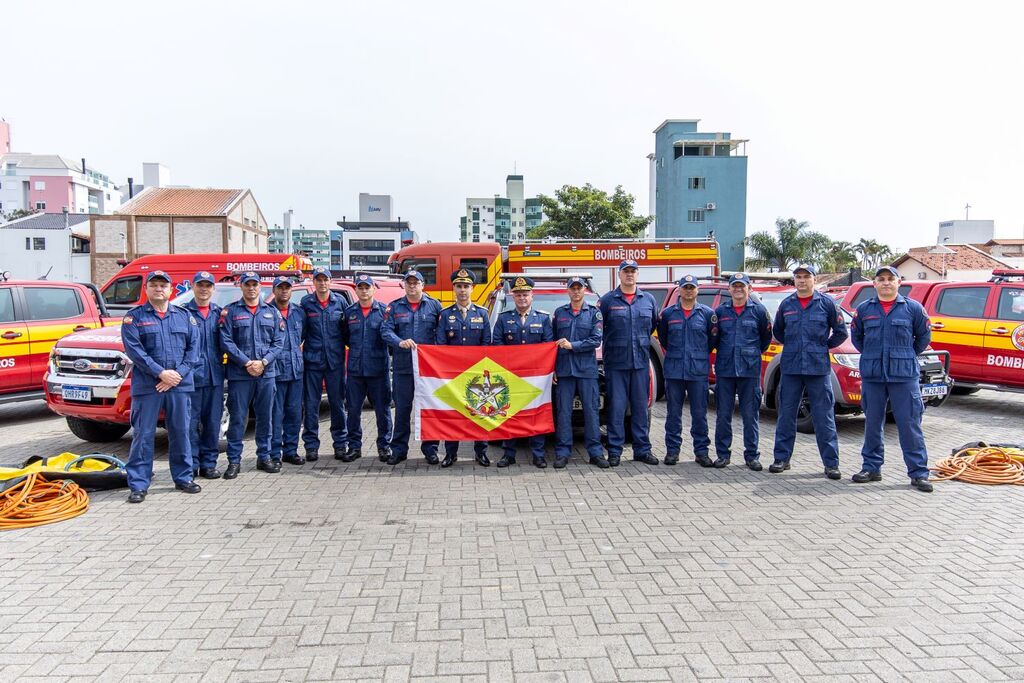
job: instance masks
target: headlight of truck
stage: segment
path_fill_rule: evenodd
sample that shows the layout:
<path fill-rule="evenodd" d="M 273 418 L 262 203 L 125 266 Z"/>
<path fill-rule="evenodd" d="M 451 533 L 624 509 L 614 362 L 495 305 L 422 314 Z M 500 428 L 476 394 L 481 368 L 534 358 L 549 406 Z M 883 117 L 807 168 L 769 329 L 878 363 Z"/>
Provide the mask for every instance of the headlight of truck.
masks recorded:
<path fill-rule="evenodd" d="M 832 354 L 832 358 L 834 362 L 844 367 L 854 370 L 859 370 L 859 362 L 862 355 L 858 353 L 853 354 Z"/>

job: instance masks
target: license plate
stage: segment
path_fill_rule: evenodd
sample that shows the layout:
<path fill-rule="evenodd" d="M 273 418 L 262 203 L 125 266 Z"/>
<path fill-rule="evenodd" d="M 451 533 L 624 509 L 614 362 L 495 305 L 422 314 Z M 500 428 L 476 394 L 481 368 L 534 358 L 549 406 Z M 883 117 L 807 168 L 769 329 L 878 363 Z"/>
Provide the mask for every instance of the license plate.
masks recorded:
<path fill-rule="evenodd" d="M 91 387 L 75 386 L 68 386 L 66 385 L 62 387 L 62 396 L 63 400 L 78 401 L 92 401 Z"/>
<path fill-rule="evenodd" d="M 931 396 L 943 396 L 947 394 L 948 390 L 947 385 L 940 383 L 936 384 L 932 384 L 922 385 L 921 390 L 921 395 L 926 397 Z"/>
<path fill-rule="evenodd" d="M 573 399 L 573 411 L 579 411 L 583 409 L 582 402 L 578 396 Z M 603 405 L 604 397 L 599 395 L 598 399 L 598 404 L 599 410 Z"/>

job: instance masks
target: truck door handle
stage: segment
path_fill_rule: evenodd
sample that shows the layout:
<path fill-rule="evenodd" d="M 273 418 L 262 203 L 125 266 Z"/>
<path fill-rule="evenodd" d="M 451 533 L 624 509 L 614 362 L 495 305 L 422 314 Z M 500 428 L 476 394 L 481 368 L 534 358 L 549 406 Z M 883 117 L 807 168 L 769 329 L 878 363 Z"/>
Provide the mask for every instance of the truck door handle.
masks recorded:
<path fill-rule="evenodd" d="M 90 329 L 90 328 L 84 325 L 78 325 L 73 328 L 73 332 L 77 332 L 84 331 Z"/>
<path fill-rule="evenodd" d="M 944 329 L 945 325 L 941 322 L 932 322 L 931 325 L 931 329 L 935 330 L 939 330 Z"/>
<path fill-rule="evenodd" d="M 997 328 L 992 328 L 991 332 L 998 334 L 1007 334 L 1008 332 L 1007 328 L 1001 327 L 995 327 Z"/>
<path fill-rule="evenodd" d="M 22 332 L 6 331 L 1 335 L 5 339 L 13 339 L 18 338 L 22 336 Z"/>

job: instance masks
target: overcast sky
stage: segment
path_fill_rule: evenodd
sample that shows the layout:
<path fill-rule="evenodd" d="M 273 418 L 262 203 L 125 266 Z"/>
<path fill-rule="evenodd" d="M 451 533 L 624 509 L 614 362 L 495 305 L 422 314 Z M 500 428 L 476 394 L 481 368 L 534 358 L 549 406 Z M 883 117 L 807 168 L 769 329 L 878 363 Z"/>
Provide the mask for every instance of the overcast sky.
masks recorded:
<path fill-rule="evenodd" d="M 129 174 L 141 181 L 141 162 L 159 161 L 170 167 L 174 184 L 251 188 L 271 224 L 289 207 L 306 227 L 331 227 L 343 216 L 358 217 L 358 192 L 391 193 L 396 214 L 411 221 L 422 239 L 456 240 L 465 197 L 504 193 L 504 179 L 516 163 L 530 195 L 585 182 L 610 190 L 619 183 L 637 197 L 637 213 L 648 213 L 648 153 L 653 151 L 655 127 L 666 118 L 700 118 L 703 131 L 727 131 L 749 142 L 748 233 L 772 226 L 776 217 L 797 217 L 836 239 L 876 238 L 897 247 L 935 243 L 938 221 L 962 217 L 969 201 L 971 218 L 994 218 L 997 236 L 1024 237 L 1024 112 L 1022 90 L 1021 14 L 1008 2 L 662 2 L 589 0 L 585 2 L 231 2 L 17 2 L 0 6 L 0 52 L 5 56 L 0 115 L 13 125 L 13 150 L 87 157 L 89 164 L 123 183 Z"/>

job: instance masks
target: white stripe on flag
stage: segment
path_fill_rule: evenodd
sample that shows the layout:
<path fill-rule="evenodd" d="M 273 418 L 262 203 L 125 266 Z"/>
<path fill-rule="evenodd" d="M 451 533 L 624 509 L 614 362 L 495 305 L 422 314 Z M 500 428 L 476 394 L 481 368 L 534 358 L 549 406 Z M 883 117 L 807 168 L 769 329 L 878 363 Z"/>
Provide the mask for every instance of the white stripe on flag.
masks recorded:
<path fill-rule="evenodd" d="M 414 404 L 414 408 L 417 412 L 423 409 L 454 410 L 451 406 L 438 398 L 434 394 L 437 390 L 451 381 L 451 379 L 417 376 L 416 381 Z M 529 377 L 519 377 L 519 379 L 541 390 L 540 394 L 528 404 L 519 409 L 522 410 L 535 408 L 551 402 L 552 375 Z"/>

